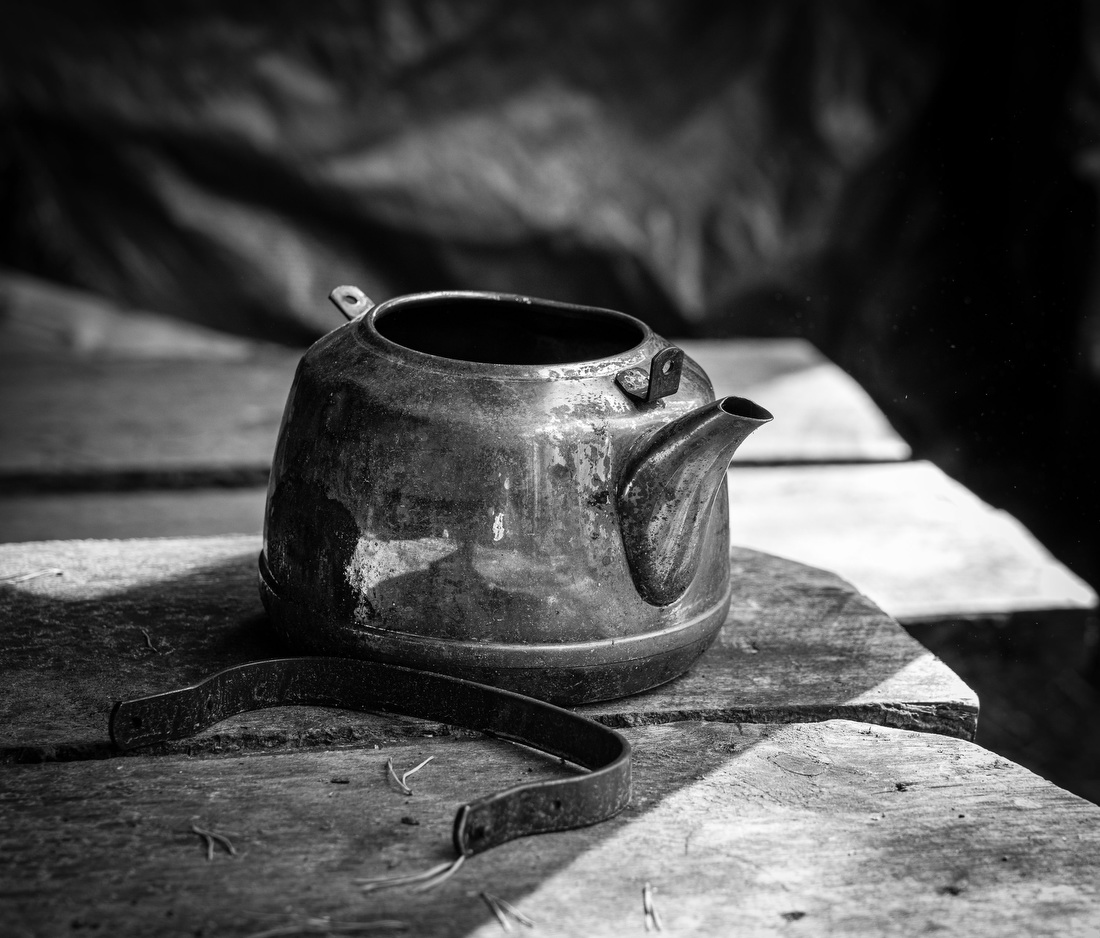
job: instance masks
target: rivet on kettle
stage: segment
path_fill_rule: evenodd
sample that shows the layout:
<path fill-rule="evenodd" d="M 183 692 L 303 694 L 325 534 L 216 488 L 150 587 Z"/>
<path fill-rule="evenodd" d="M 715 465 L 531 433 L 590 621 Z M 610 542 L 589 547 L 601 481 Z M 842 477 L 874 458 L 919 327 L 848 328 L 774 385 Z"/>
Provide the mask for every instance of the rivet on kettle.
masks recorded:
<path fill-rule="evenodd" d="M 627 395 L 641 402 L 651 403 L 659 399 L 676 393 L 679 388 L 682 370 L 683 351 L 675 347 L 668 347 L 661 350 L 654 355 L 648 371 L 638 367 L 630 368 L 619 373 L 616 377 L 616 382 Z"/>

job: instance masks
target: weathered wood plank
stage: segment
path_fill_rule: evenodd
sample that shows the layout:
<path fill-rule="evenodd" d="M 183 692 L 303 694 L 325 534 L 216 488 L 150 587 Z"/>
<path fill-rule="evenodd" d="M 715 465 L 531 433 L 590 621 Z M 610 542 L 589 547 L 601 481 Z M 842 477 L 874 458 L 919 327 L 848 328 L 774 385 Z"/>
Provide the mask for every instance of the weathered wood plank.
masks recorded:
<path fill-rule="evenodd" d="M 268 633 L 257 593 L 255 565 L 261 542 L 256 536 L 126 541 L 51 542 L 0 546 L 0 578 L 59 569 L 62 574 L 0 581 L 0 655 L 6 674 L 0 689 L 0 758 L 19 760 L 97 756 L 107 752 L 106 721 L 111 700 L 185 685 L 226 666 L 282 653 Z M 718 641 L 687 675 L 658 689 L 623 700 L 587 706 L 582 710 L 616 726 L 691 718 L 759 722 L 783 722 L 845 718 L 972 737 L 977 721 L 977 700 L 960 680 L 889 618 L 837 576 L 754 551 L 732 551 L 735 591 L 730 615 Z M 365 717 L 340 711 L 296 710 L 246 715 L 175 748 L 188 750 L 329 744 L 335 741 L 374 741 Z"/>
<path fill-rule="evenodd" d="M 785 421 L 751 443 L 746 455 L 759 461 L 888 460 L 909 458 L 909 450 L 857 383 L 829 362 L 809 343 L 799 339 L 677 340 L 711 375 L 717 393 L 764 397 Z M 81 367 L 80 358 L 120 362 L 125 359 L 246 361 L 266 352 L 263 343 L 219 333 L 201 326 L 148 312 L 123 309 L 108 299 L 15 272 L 0 271 L 0 302 L 5 314 L 0 321 L 0 355 L 12 355 L 5 368 L 28 355 L 63 357 L 68 367 Z M 269 357 L 264 364 L 283 380 L 292 374 L 294 353 L 284 362 Z M 232 384 L 223 389 L 240 395 L 241 387 L 232 373 L 216 372 Z M 251 455 L 250 467 L 259 464 L 270 455 L 270 448 Z M 169 368 L 170 381 L 179 381 L 179 369 Z M 191 405 L 169 399 L 174 411 Z"/>
<path fill-rule="evenodd" d="M 33 489 L 55 486 L 86 488 L 172 487 L 211 484 L 262 484 L 266 481 L 281 416 L 299 355 L 283 351 L 239 362 L 74 359 L 7 363 L 0 371 L 0 437 L 6 441 L 0 453 L 0 486 Z"/>
<path fill-rule="evenodd" d="M 220 484 L 263 484 L 268 470 L 283 408 L 300 353 L 267 351 L 236 361 L 117 359 L 78 356 L 48 359 L 7 359 L 0 371 L 0 433 L 0 485 L 8 489 L 169 487 Z M 781 418 L 744 446 L 739 459 L 748 462 L 903 459 L 909 451 L 850 377 L 799 339 L 687 343 L 701 357 L 721 392 L 758 398 Z"/>
<path fill-rule="evenodd" d="M 0 783 L 5 819 L 0 836 L 0 917 L 14 936 L 92 931 L 114 935 L 247 935 L 327 916 L 333 922 L 402 921 L 416 935 L 498 935 L 502 930 L 478 895 L 483 889 L 508 900 L 532 920 L 540 936 L 644 934 L 641 887 L 649 882 L 666 932 L 677 935 L 788 935 L 903 936 L 936 932 L 981 936 L 1093 936 L 1100 913 L 1100 809 L 981 749 L 959 740 L 838 721 L 812 725 L 762 726 L 686 723 L 626 730 L 635 747 L 634 802 L 624 814 L 591 828 L 515 841 L 473 858 L 450 881 L 427 893 L 396 889 L 363 895 L 356 878 L 419 871 L 452 856 L 448 833 L 456 805 L 477 796 L 566 770 L 529 750 L 486 739 L 383 740 L 382 748 L 225 758 L 137 758 L 4 769 Z M 385 761 L 409 768 L 430 754 L 436 759 L 413 778 L 414 796 L 406 797 L 387 784 Z M 238 856 L 217 851 L 209 862 L 192 825 L 230 835 Z"/>
<path fill-rule="evenodd" d="M 1095 731 L 1100 710 L 1100 660 L 1097 656 L 1098 623 L 1095 616 L 1084 616 L 1077 609 L 1040 612 L 951 621 L 908 623 L 907 630 L 953 669 L 977 693 L 981 701 L 981 716 L 976 742 L 1028 768 L 1066 789 L 1100 805 L 1100 735 Z"/>
<path fill-rule="evenodd" d="M 737 340 L 676 340 L 679 345 L 704 368 L 714 384 L 716 396 L 737 395 L 751 398 L 777 416 L 775 422 L 750 437 L 737 452 L 738 463 L 797 463 L 891 461 L 909 459 L 911 451 L 861 386 L 853 378 L 823 356 L 809 341 L 798 339 L 741 339 Z"/>
<path fill-rule="evenodd" d="M 107 539 L 261 533 L 266 499 L 266 486 L 218 488 L 190 488 L 170 490 L 142 490 L 126 492 L 28 492 L 0 497 L 0 543 L 58 539 Z"/>
<path fill-rule="evenodd" d="M 928 462 L 910 462 L 859 466 L 777 467 L 761 470 L 734 467 L 730 470 L 731 538 L 735 543 L 834 571 L 851 582 L 891 615 L 903 621 L 983 616 L 1065 608 L 1086 614 L 1097 608 L 1096 592 L 1052 557 L 1015 518 L 990 506 Z"/>

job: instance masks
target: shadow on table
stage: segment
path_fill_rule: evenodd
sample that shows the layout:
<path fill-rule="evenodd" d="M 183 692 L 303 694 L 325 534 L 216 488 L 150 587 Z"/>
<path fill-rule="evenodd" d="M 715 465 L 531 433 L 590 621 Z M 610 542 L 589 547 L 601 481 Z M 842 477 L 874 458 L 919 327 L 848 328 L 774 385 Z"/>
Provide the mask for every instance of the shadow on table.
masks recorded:
<path fill-rule="evenodd" d="M 0 704 L 0 760 L 12 762 L 101 758 L 111 754 L 106 724 L 112 702 L 184 686 L 231 665 L 286 654 L 268 630 L 257 593 L 254 540 L 246 539 L 237 553 L 233 541 L 93 542 L 114 553 L 106 561 L 74 547 L 69 574 L 0 587 L 0 621 L 9 623 L 0 639 L 7 675 Z M 625 726 L 697 719 L 725 722 L 804 722 L 844 718 L 972 738 L 977 709 L 947 669 L 934 665 L 922 646 L 836 575 L 753 551 L 732 550 L 735 592 L 729 620 L 715 644 L 684 677 L 635 697 L 586 706 L 581 711 L 610 725 Z M 423 721 L 311 708 L 287 708 L 240 715 L 188 740 L 166 744 L 155 751 L 193 753 L 372 743 L 381 735 L 446 731 Z M 141 553 L 168 550 L 160 544 L 175 544 L 181 558 L 147 571 Z M 216 543 L 226 557 L 179 574 Z"/>
<path fill-rule="evenodd" d="M 4 762 L 64 761 L 68 764 L 6 769 L 3 782 L 28 806 L 26 838 L 36 852 L 27 867 L 51 870 L 47 892 L 65 882 L 61 869 L 84 868 L 83 884 L 54 895 L 58 911 L 79 910 L 81 922 L 128 925 L 131 906 L 174 913 L 176 928 L 226 916 L 219 924 L 245 935 L 262 927 L 241 903 L 255 901 L 263 909 L 314 909 L 345 922 L 399 916 L 410 894 L 365 905 L 351 877 L 414 868 L 449 857 L 447 831 L 457 803 L 563 770 L 556 761 L 503 742 L 472 738 L 453 728 L 399 717 L 310 708 L 277 708 L 234 717 L 190 739 L 140 751 L 158 758 L 111 759 L 106 724 L 112 700 L 183 686 L 233 664 L 279 655 L 256 593 L 256 542 L 194 541 L 110 542 L 111 561 L 90 559 L 90 548 L 34 545 L 44 556 L 71 563 L 64 576 L 45 576 L 0 588 L 0 620 L 8 624 L 0 640 L 7 670 L 0 706 Z M 585 707 L 597 719 L 630 729 L 638 747 L 634 804 L 620 819 L 566 835 L 517 841 L 475 859 L 477 874 L 413 902 L 414 918 L 428 917 L 435 933 L 464 934 L 495 923 L 486 906 L 467 891 L 506 882 L 511 901 L 538 891 L 548 880 L 640 847 L 633 822 L 658 810 L 675 814 L 680 796 L 736 762 L 776 729 L 746 724 L 849 719 L 926 729 L 936 706 L 899 681 L 928 655 L 872 604 L 832 574 L 751 551 L 731 552 L 737 587 L 730 619 L 715 646 L 682 678 L 634 698 Z M 424 800 L 388 799 L 383 810 L 353 799 L 336 812 L 342 777 L 385 786 L 385 758 L 409 768 L 427 754 L 451 754 L 430 818 Z M 242 832 L 256 860 L 213 869 L 182 860 L 201 849 L 189 823 Z M 823 768 L 819 755 L 793 750 L 782 774 L 805 786 Z M 27 921 L 54 914 L 41 890 Z M 141 553 L 166 553 L 175 544 L 176 560 L 145 564 Z M 119 869 L 143 856 L 142 882 Z M 217 547 L 226 556 L 195 566 L 196 559 Z M 686 849 L 679 834 L 676 844 L 655 845 L 656 851 Z M 711 723 L 659 727 L 687 719 Z M 167 888 L 167 901 L 147 892 Z M 641 900 L 630 894 L 631 915 Z"/>

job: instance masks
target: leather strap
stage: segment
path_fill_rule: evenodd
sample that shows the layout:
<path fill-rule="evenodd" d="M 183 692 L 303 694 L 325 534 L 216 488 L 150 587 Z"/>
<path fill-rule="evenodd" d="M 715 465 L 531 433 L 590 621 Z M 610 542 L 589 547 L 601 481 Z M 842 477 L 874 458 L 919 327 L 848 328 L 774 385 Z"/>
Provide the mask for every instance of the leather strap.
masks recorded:
<path fill-rule="evenodd" d="M 296 657 L 251 662 L 224 670 L 188 687 L 116 703 L 108 725 L 113 743 L 122 750 L 189 736 L 234 714 L 281 705 L 309 705 L 398 713 L 455 724 L 526 745 L 591 770 L 585 775 L 518 786 L 461 806 L 455 817 L 453 839 L 460 856 L 471 856 L 518 837 L 591 825 L 612 817 L 628 805 L 631 794 L 631 745 L 620 733 L 568 710 L 523 695 L 448 676 L 372 661 L 333 657 Z"/>

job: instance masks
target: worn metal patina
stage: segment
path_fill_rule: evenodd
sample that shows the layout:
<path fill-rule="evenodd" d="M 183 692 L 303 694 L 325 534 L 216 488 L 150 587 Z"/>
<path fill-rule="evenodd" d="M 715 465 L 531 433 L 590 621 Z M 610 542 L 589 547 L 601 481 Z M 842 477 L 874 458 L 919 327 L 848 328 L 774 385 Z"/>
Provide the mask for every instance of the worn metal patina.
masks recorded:
<path fill-rule="evenodd" d="M 657 685 L 683 672 L 711 643 L 729 605 L 728 520 L 725 469 L 740 441 L 772 415 L 740 397 L 715 401 L 711 384 L 699 366 L 639 321 L 622 313 L 499 294 L 435 293 L 400 297 L 373 307 L 357 288 L 340 287 L 332 299 L 352 320 L 318 341 L 302 358 L 287 404 L 270 480 L 261 569 L 261 593 L 276 629 L 291 648 L 315 654 L 360 656 L 455 675 L 568 704 L 617 697 Z"/>

